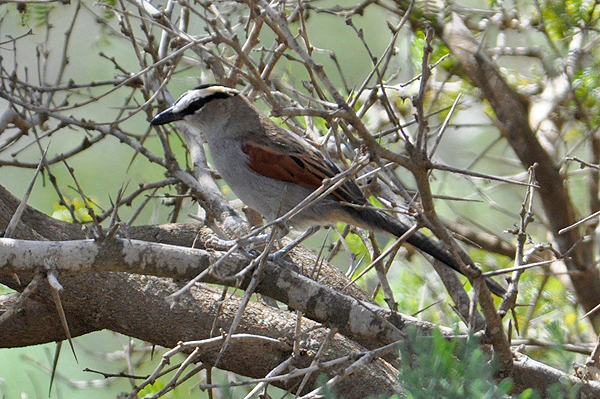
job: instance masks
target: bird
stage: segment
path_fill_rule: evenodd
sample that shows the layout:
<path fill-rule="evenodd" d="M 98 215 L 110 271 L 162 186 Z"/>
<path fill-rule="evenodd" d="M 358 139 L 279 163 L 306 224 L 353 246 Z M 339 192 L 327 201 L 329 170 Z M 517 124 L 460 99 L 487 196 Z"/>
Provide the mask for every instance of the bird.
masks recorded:
<path fill-rule="evenodd" d="M 340 169 L 316 147 L 303 138 L 279 126 L 263 113 L 236 89 L 215 83 L 201 85 L 185 92 L 170 107 L 156 115 L 149 123 L 154 126 L 162 125 L 177 121 L 184 121 L 201 131 L 204 135 L 215 167 L 223 179 L 241 201 L 271 222 L 293 208 L 322 185 L 325 179 L 330 179 L 341 173 Z M 341 222 L 372 231 L 383 232 L 399 238 L 410 229 L 409 225 L 380 209 L 370 205 L 354 179 L 348 179 L 330 194 L 305 208 L 290 219 L 288 223 L 297 228 L 330 225 Z M 462 273 L 460 265 L 442 244 L 420 232 L 415 232 L 405 241 L 456 271 Z M 486 284 L 493 293 L 502 297 L 506 291 L 501 285 L 490 279 L 486 279 Z"/>

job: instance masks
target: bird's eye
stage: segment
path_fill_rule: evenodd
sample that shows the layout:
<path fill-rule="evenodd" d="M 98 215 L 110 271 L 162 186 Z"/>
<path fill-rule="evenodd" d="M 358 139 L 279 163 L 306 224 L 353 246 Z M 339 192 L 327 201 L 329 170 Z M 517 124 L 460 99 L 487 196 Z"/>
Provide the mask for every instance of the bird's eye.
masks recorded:
<path fill-rule="evenodd" d="M 189 115 L 194 113 L 200 109 L 209 101 L 210 101 L 210 97 L 206 98 L 207 97 L 202 97 L 204 98 L 199 98 L 194 100 L 190 102 L 186 108 L 184 109 L 184 113 L 188 115 Z"/>
<path fill-rule="evenodd" d="M 205 93 L 207 92 L 195 93 L 197 97 L 189 99 L 189 102 L 182 108 L 181 112 L 185 115 L 189 115 L 193 114 L 199 110 L 203 107 L 208 103 L 214 100 L 221 99 L 225 99 L 230 97 L 235 94 L 231 92 L 217 91 L 213 91 L 215 92 Z"/>

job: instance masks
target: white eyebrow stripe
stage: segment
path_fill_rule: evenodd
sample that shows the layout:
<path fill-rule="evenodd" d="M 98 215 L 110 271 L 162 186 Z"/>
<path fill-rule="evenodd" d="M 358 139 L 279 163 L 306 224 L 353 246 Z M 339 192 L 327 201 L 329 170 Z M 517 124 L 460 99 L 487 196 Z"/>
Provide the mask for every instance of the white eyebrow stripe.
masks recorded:
<path fill-rule="evenodd" d="M 222 86 L 210 86 L 205 88 L 199 89 L 195 89 L 189 90 L 182 95 L 180 97 L 174 104 L 172 108 L 173 112 L 178 113 L 184 110 L 193 102 L 203 98 L 208 98 L 216 94 L 220 93 L 235 94 L 239 94 L 239 91 L 229 88 Z"/>
<path fill-rule="evenodd" d="M 172 108 L 173 112 L 178 113 L 182 111 L 188 107 L 191 102 L 201 97 L 207 97 L 204 95 L 202 95 L 203 90 L 189 90 L 182 95 L 174 104 Z"/>

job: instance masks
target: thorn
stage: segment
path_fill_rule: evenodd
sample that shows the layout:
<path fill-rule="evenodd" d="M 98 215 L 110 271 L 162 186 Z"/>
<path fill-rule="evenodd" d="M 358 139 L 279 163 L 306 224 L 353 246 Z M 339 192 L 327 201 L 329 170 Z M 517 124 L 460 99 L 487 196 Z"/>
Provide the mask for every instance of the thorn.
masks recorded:
<path fill-rule="evenodd" d="M 47 279 L 51 289 L 52 297 L 59 315 L 59 317 L 72 352 L 77 363 L 78 363 L 78 358 L 77 358 L 72 339 L 62 304 L 59 293 L 63 288 L 59 282 L 54 271 L 50 271 L 47 276 Z"/>
<path fill-rule="evenodd" d="M 52 366 L 50 382 L 49 386 L 48 395 L 50 398 L 54 379 L 55 379 L 57 368 L 58 361 L 63 341 L 57 341 L 56 343 L 56 347 L 53 361 Z"/>

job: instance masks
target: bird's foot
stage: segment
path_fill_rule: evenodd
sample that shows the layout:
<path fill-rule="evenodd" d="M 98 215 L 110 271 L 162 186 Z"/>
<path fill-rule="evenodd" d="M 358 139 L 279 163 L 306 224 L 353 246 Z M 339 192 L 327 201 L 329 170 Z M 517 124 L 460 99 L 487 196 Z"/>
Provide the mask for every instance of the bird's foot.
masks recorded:
<path fill-rule="evenodd" d="M 204 244 L 207 249 L 209 248 L 212 249 L 221 251 L 230 249 L 236 244 L 236 240 L 223 239 L 215 235 L 211 235 L 206 238 Z"/>
<path fill-rule="evenodd" d="M 217 250 L 228 250 L 236 246 L 242 248 L 253 247 L 259 245 L 263 245 L 267 242 L 269 238 L 269 234 L 260 234 L 255 236 L 241 238 L 232 240 L 228 239 L 223 239 L 215 235 L 211 235 L 205 239 L 205 247 Z"/>
<path fill-rule="evenodd" d="M 312 226 L 307 230 L 300 236 L 282 248 L 275 252 L 268 255 L 268 260 L 276 262 L 284 258 L 291 250 L 304 241 L 304 240 L 312 235 L 319 230 L 320 226 Z"/>

